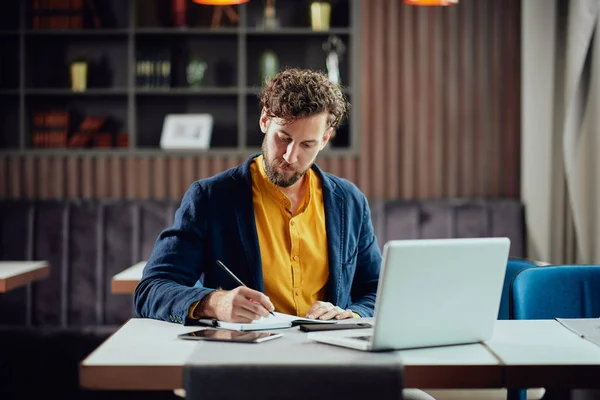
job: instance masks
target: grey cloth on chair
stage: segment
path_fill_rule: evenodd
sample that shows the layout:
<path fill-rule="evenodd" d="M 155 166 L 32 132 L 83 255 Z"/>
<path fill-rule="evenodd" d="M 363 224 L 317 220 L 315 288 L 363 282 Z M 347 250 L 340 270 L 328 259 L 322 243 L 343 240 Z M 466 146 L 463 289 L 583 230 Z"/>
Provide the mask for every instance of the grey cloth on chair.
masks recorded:
<path fill-rule="evenodd" d="M 402 400 L 403 378 L 403 368 L 397 352 L 371 353 L 311 342 L 306 338 L 307 334 L 293 328 L 282 331 L 285 337 L 261 343 L 235 343 L 201 342 L 184 365 L 184 385 L 187 400 L 205 400 L 237 398 L 271 400 L 279 399 L 302 400 L 310 399 L 323 400 L 375 398 L 379 400 Z"/>

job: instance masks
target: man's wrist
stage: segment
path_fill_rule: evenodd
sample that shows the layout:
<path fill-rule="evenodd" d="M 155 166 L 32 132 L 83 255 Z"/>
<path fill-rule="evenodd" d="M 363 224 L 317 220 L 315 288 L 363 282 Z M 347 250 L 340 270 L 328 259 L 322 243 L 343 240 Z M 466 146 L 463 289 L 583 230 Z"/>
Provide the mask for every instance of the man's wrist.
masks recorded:
<path fill-rule="evenodd" d="M 208 294 L 202 298 L 198 304 L 195 308 L 193 314 L 194 318 L 198 319 L 201 318 L 214 318 L 214 312 L 212 312 L 213 307 L 211 307 L 210 300 L 215 293 L 218 289 Z"/>

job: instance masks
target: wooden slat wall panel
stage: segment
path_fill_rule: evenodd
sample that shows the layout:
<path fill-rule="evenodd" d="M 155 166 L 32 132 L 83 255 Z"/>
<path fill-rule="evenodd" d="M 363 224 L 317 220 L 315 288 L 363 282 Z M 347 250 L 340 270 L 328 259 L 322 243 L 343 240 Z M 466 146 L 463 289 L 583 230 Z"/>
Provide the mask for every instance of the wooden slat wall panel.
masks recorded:
<path fill-rule="evenodd" d="M 48 181 L 51 181 L 51 198 L 57 200 L 65 198 L 66 192 L 66 181 L 65 183 L 66 171 L 65 167 L 66 165 L 66 160 L 62 157 L 53 157 L 51 161 L 51 174 Z"/>
<path fill-rule="evenodd" d="M 37 158 L 28 157 L 24 161 L 24 174 L 25 182 L 24 186 L 25 190 L 24 197 L 27 199 L 34 199 L 38 198 L 39 193 L 38 189 L 39 185 L 39 179 L 40 175 L 36 169 L 36 166 L 39 165 Z"/>
<path fill-rule="evenodd" d="M 87 200 L 93 199 L 95 197 L 94 162 L 94 158 L 87 156 L 81 158 L 81 178 L 80 180 L 82 197 Z"/>
<path fill-rule="evenodd" d="M 165 200 L 167 197 L 167 161 L 164 157 L 160 157 L 153 160 L 153 172 L 152 177 L 153 199 L 161 200 Z"/>
<path fill-rule="evenodd" d="M 168 198 L 175 199 L 181 197 L 182 193 L 182 166 L 180 158 L 170 158 L 168 164 Z"/>
<path fill-rule="evenodd" d="M 110 180 L 110 189 L 108 197 L 116 199 L 124 198 L 124 172 L 122 167 L 124 160 L 118 156 L 114 156 L 109 159 L 109 167 L 108 165 Z"/>
<path fill-rule="evenodd" d="M 201 158 L 198 162 L 197 175 L 196 179 L 201 179 L 210 176 L 210 160 L 207 158 Z"/>
<path fill-rule="evenodd" d="M 364 164 L 358 171 L 358 179 L 357 183 L 365 193 L 370 191 L 369 182 L 372 172 L 367 169 L 371 166 L 370 148 L 373 141 L 370 137 L 373 132 L 372 122 L 362 116 L 372 116 L 374 113 L 373 105 L 370 100 L 377 97 L 374 93 L 373 87 L 371 79 L 373 73 L 370 74 L 360 73 L 360 94 L 365 98 L 362 102 L 360 124 L 359 139 L 360 145 L 361 159 Z M 362 34 L 359 40 L 361 40 L 361 58 L 363 62 L 359 69 L 367 71 L 371 71 L 372 67 L 371 62 L 373 58 L 373 47 L 371 43 L 375 24 L 374 19 L 374 9 L 381 6 L 382 1 L 379 0 L 368 3 L 363 1 L 360 2 L 360 12 L 362 20 L 362 30 L 370 34 Z"/>
<path fill-rule="evenodd" d="M 80 178 L 79 159 L 76 157 L 69 157 L 67 160 L 67 198 L 80 198 L 80 188 L 79 184 L 80 182 Z"/>
<path fill-rule="evenodd" d="M 50 198 L 51 184 L 52 178 L 51 180 L 52 173 L 50 170 L 50 166 L 51 158 L 40 158 L 38 161 L 39 166 L 38 169 L 38 177 L 39 175 L 38 183 L 38 197 L 44 200 L 48 200 Z"/>
<path fill-rule="evenodd" d="M 415 184 L 414 163 L 416 159 L 415 154 L 415 122 L 417 93 L 414 80 L 415 70 L 415 63 L 408 60 L 414 60 L 413 51 L 415 47 L 413 29 L 414 29 L 413 14 L 417 10 L 413 7 L 402 7 L 402 11 L 400 17 L 402 41 L 401 58 L 396 63 L 402 72 L 401 95 L 401 102 L 396 105 L 402 112 L 402 117 L 398 133 L 402 139 L 400 153 L 402 157 L 398 166 L 402 173 L 401 197 L 411 198 L 415 196 Z M 362 112 L 361 119 L 365 117 L 365 110 L 361 110 Z M 364 36 L 369 36 L 365 28 Z M 364 70 L 363 75 L 367 76 L 368 72 Z"/>
<path fill-rule="evenodd" d="M 360 154 L 355 166 L 359 170 L 358 185 L 370 198 L 447 198 L 451 197 L 478 198 L 519 197 L 520 79 L 520 0 L 497 1 L 491 0 L 460 0 L 459 4 L 446 7 L 415 7 L 396 0 L 361 1 L 362 22 L 361 31 L 361 127 Z"/>
<path fill-rule="evenodd" d="M 446 7 L 419 7 L 407 5 L 400 0 L 360 0 L 361 21 L 359 81 L 357 97 L 361 98 L 360 116 L 358 156 L 319 158 L 319 164 L 323 169 L 355 182 L 369 198 L 480 198 L 519 197 L 520 149 L 520 0 L 460 0 L 459 4 Z M 165 200 L 179 200 L 193 181 L 213 175 L 245 161 L 245 156 L 191 156 L 151 157 L 120 154 L 103 156 L 72 156 L 12 155 L 0 156 L 0 199 L 71 198 L 135 198 Z"/>
<path fill-rule="evenodd" d="M 502 73 L 502 53 L 501 49 L 502 43 L 502 20 L 491 16 L 501 13 L 501 8 L 505 5 L 500 5 L 499 2 L 490 2 L 488 9 L 488 14 L 486 19 L 490 21 L 490 39 L 488 43 L 488 47 L 490 51 L 490 68 L 489 66 L 490 79 L 489 84 L 490 96 L 495 99 L 499 98 L 503 84 L 501 81 Z M 499 197 L 502 192 L 501 167 L 501 160 L 500 153 L 502 136 L 501 132 L 501 109 L 497 106 L 501 102 L 497 102 L 490 107 L 490 141 L 489 160 L 490 176 L 489 174 L 490 197 Z"/>
<path fill-rule="evenodd" d="M 135 184 L 139 186 L 138 189 L 139 197 L 145 199 L 151 198 L 151 186 L 153 181 L 152 177 L 151 166 L 152 160 L 148 157 L 143 157 L 138 160 L 138 179 L 136 179 Z"/>
<path fill-rule="evenodd" d="M 183 195 L 194 181 L 197 180 L 198 172 L 197 164 L 195 159 L 191 158 L 183 158 L 183 166 L 182 177 L 183 181 L 182 194 Z"/>

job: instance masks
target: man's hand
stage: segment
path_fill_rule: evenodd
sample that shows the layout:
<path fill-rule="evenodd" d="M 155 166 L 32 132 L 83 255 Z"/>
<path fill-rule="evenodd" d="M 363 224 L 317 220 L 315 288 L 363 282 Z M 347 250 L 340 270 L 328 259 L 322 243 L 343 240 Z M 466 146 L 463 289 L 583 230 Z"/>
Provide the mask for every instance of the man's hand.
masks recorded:
<path fill-rule="evenodd" d="M 274 311 L 274 307 L 269 298 L 262 293 L 246 287 L 241 286 L 237 288 L 229 291 L 224 291 L 220 290 L 210 293 L 197 312 L 197 316 L 204 317 L 215 318 L 222 321 L 233 322 L 249 323 L 262 317 L 268 317 L 270 311 Z"/>
<path fill-rule="evenodd" d="M 332 304 L 328 302 L 316 301 L 311 307 L 306 314 L 306 318 L 311 319 L 329 320 L 332 319 L 342 319 L 353 318 L 354 316 L 351 310 L 344 310 L 339 307 Z"/>

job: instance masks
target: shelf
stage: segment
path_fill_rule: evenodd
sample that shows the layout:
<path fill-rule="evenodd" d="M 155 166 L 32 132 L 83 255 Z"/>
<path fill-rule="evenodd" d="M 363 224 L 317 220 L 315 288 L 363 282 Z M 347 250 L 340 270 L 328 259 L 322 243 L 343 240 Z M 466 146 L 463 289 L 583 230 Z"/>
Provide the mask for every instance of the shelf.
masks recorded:
<path fill-rule="evenodd" d="M 102 25 L 93 25 L 88 17 L 81 29 L 33 29 L 33 26 L 54 26 L 46 24 L 35 24 L 27 2 L 11 0 L 0 25 L 0 55 L 5 61 L 1 69 L 3 86 L 0 91 L 0 154 L 64 156 L 101 156 L 132 157 L 145 156 L 234 157 L 259 152 L 262 134 L 256 125 L 260 114 L 257 96 L 262 89 L 260 59 L 265 50 L 270 49 L 277 53 L 280 66 L 326 70 L 326 55 L 322 45 L 330 35 L 338 35 L 346 45 L 346 51 L 340 61 L 340 73 L 345 93 L 354 99 L 358 98 L 356 61 L 359 0 L 337 0 L 332 3 L 330 30 L 318 31 L 311 29 L 308 3 L 295 0 L 277 0 L 277 17 L 281 27 L 276 29 L 263 29 L 264 5 L 259 0 L 238 6 L 239 26 L 227 20 L 218 28 L 210 28 L 212 8 L 190 7 L 187 19 L 189 27 L 171 27 L 170 0 L 102 0 L 111 11 L 102 15 Z M 91 115 L 108 116 L 107 133 L 129 134 L 130 148 L 92 149 L 41 149 L 32 147 L 33 114 L 57 108 L 71 111 L 77 119 Z M 163 150 L 159 148 L 161 130 L 166 114 L 210 114 L 215 118 L 210 150 Z M 170 60 L 170 78 L 168 87 L 149 87 L 136 78 L 137 61 L 160 62 Z M 356 154 L 355 131 L 359 127 L 354 116 L 339 133 L 340 140 L 335 147 L 330 146 L 322 153 L 324 157 L 351 156 Z M 88 89 L 82 92 L 71 91 L 70 65 L 74 60 L 85 57 L 88 62 Z M 188 87 L 188 66 L 191 60 L 202 60 L 208 67 L 204 72 L 202 86 Z M 163 79 L 145 80 L 158 85 Z"/>
<path fill-rule="evenodd" d="M 199 88 L 136 88 L 134 92 L 138 95 L 157 96 L 177 96 L 182 95 L 186 96 L 205 95 L 220 95 L 218 96 L 234 95 L 238 94 L 238 87 L 201 87 Z"/>
<path fill-rule="evenodd" d="M 113 148 L 107 149 L 92 148 L 88 149 L 50 149 L 28 149 L 24 150 L 10 149 L 0 149 L 0 155 L 64 156 L 134 156 L 138 157 L 153 156 L 187 156 L 210 157 L 237 156 L 254 153 L 248 149 L 243 151 L 237 148 L 224 148 L 204 150 L 193 149 L 187 150 L 182 150 L 144 149 Z"/>
<path fill-rule="evenodd" d="M 256 29 L 250 28 L 245 31 L 246 34 L 250 36 L 268 36 L 291 35 L 311 35 L 316 36 L 339 35 L 351 35 L 352 31 L 348 28 L 332 28 L 328 30 L 320 31 L 316 31 L 309 28 L 282 28 L 278 29 L 266 30 Z"/>
<path fill-rule="evenodd" d="M 51 35 L 64 36 L 125 36 L 129 33 L 129 29 L 37 29 L 33 30 L 26 30 L 25 33 L 26 36 L 47 36 Z"/>
<path fill-rule="evenodd" d="M 191 149 L 187 150 L 139 149 L 126 149 L 122 148 L 100 149 L 29 149 L 22 150 L 16 149 L 0 149 L 0 156 L 20 155 L 25 156 L 106 156 L 133 157 L 186 157 L 191 156 L 199 158 L 216 157 L 245 157 L 257 153 L 261 151 L 259 147 L 248 147 L 243 149 L 237 148 L 214 148 L 206 150 Z M 328 147 L 319 154 L 319 158 L 327 158 L 346 157 L 355 155 L 354 152 L 348 149 L 332 149 Z"/>
<path fill-rule="evenodd" d="M 251 36 L 268 36 L 291 35 L 303 35 L 324 36 L 336 34 L 337 35 L 351 35 L 352 30 L 348 28 L 332 28 L 328 30 L 316 31 L 311 28 L 286 28 L 272 29 L 246 28 L 242 27 L 236 28 L 210 28 L 136 28 L 133 32 L 137 35 L 230 35 L 245 34 Z"/>
<path fill-rule="evenodd" d="M 261 92 L 263 88 L 258 86 L 254 86 L 250 87 L 247 87 L 244 92 L 248 95 L 257 95 Z M 344 87 L 343 89 L 344 93 L 348 95 L 352 95 L 352 89 L 349 87 Z"/>
<path fill-rule="evenodd" d="M 69 89 L 40 88 L 42 89 L 25 89 L 25 95 L 30 96 L 72 96 L 76 97 L 87 96 L 106 96 L 127 95 L 128 92 L 126 88 L 92 88 L 82 92 L 75 92 Z"/>
<path fill-rule="evenodd" d="M 166 28 L 135 28 L 134 33 L 137 35 L 237 35 L 241 30 L 237 28 Z"/>

